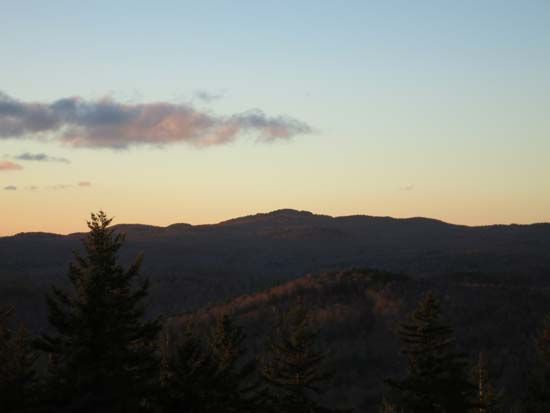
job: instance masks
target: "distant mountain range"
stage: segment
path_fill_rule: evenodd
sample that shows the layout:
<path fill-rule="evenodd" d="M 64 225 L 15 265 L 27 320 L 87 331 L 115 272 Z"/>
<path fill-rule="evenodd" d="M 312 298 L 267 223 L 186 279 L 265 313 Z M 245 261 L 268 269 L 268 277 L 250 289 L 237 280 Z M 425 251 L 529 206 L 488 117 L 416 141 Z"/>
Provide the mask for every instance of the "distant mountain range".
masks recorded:
<path fill-rule="evenodd" d="M 175 224 L 165 227 L 142 225 L 115 225 L 115 230 L 127 233 L 127 242 L 121 253 L 122 260 L 127 262 L 139 252 L 144 252 L 143 274 L 152 278 L 151 312 L 173 314 L 243 293 L 254 291 L 310 273 L 354 267 L 376 268 L 409 275 L 416 279 L 440 277 L 480 277 L 489 282 L 516 282 L 542 286 L 550 285 L 550 224 L 516 225 L 499 225 L 476 227 L 453 225 L 427 218 L 394 219 L 389 217 L 355 216 L 333 217 L 288 209 L 238 218 L 212 225 Z M 44 293 L 52 283 L 64 283 L 67 266 L 72 258 L 71 251 L 80 249 L 80 240 L 84 234 L 59 235 L 46 233 L 23 233 L 0 238 L 0 300 L 17 306 L 19 314 L 37 328 L 44 324 Z"/>

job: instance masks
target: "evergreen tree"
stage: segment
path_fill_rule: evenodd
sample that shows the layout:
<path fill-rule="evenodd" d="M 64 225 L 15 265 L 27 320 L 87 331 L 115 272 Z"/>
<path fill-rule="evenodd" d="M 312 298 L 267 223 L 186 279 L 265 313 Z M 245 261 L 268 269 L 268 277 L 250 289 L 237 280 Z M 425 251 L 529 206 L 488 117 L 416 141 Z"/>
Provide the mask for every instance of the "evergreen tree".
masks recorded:
<path fill-rule="evenodd" d="M 0 310 L 0 412 L 6 413 L 17 412 L 29 412 L 36 402 L 37 382 L 34 366 L 36 360 L 36 356 L 31 347 L 30 341 L 24 326 L 13 332 L 7 325 L 7 320 L 11 313 L 11 309 Z"/>
<path fill-rule="evenodd" d="M 468 379 L 467 366 L 464 355 L 455 351 L 455 345 L 452 328 L 445 324 L 441 319 L 441 313 L 440 302 L 432 293 L 428 293 L 420 302 L 417 308 L 406 322 L 402 323 L 399 333 L 403 346 L 403 353 L 407 359 L 408 374 L 403 380 L 387 380 L 396 397 L 396 404 L 405 413 L 462 413 L 470 411 L 476 405 L 474 401 L 476 388 Z"/>
<path fill-rule="evenodd" d="M 217 319 L 209 334 L 208 347 L 209 351 L 212 356 L 217 369 L 217 373 L 221 378 L 225 388 L 221 391 L 226 394 L 219 412 L 256 412 L 265 407 L 266 401 L 266 392 L 261 387 L 256 377 L 256 364 L 254 359 L 246 361 L 246 352 L 244 344 L 245 336 L 241 328 L 235 325 L 227 314 Z"/>
<path fill-rule="evenodd" d="M 85 255 L 75 254 L 76 262 L 70 265 L 68 276 L 73 288 L 71 293 L 53 287 L 52 295 L 48 296 L 49 322 L 57 334 L 53 335 L 44 334 L 37 342 L 37 346 L 50 356 L 49 401 L 52 410 L 78 412 L 134 412 L 147 410 L 158 380 L 158 361 L 156 355 L 156 342 L 160 327 L 159 320 L 144 321 L 145 302 L 148 292 L 148 280 L 138 276 L 142 258 L 141 254 L 126 270 L 118 262 L 118 252 L 122 246 L 125 237 L 109 228 L 111 221 L 101 210 L 98 214 L 92 214 L 88 226 L 90 230 L 84 240 Z"/>
<path fill-rule="evenodd" d="M 477 384 L 478 404 L 479 404 L 478 411 L 480 413 L 497 413 L 501 412 L 502 392 L 496 392 L 490 379 L 489 374 L 488 360 L 486 354 L 480 351 L 476 367 L 474 369 L 474 380 Z"/>
<path fill-rule="evenodd" d="M 186 326 L 180 339 L 174 355 L 165 354 L 163 358 L 162 381 L 163 392 L 161 399 L 162 412 L 169 413 L 174 412 L 203 413 L 219 411 L 221 397 L 219 389 L 224 387 L 223 379 L 218 373 L 218 367 L 210 354 L 205 351 L 205 346 L 193 332 L 190 326 Z"/>
<path fill-rule="evenodd" d="M 542 329 L 535 341 L 536 349 L 536 360 L 530 371 L 528 386 L 528 393 L 525 407 L 527 413 L 545 413 L 550 412 L 550 314 L 544 320 Z"/>
<path fill-rule="evenodd" d="M 228 315 L 223 315 L 216 319 L 212 328 L 210 329 L 208 337 L 208 348 L 216 361 L 220 370 L 228 371 L 234 369 L 236 363 L 245 353 L 244 344 L 245 336 L 240 327 L 234 325 L 232 321 Z"/>
<path fill-rule="evenodd" d="M 326 358 L 326 354 L 315 349 L 318 330 L 311 327 L 311 321 L 304 304 L 300 301 L 297 305 L 291 306 L 287 312 L 281 316 L 278 324 L 269 340 L 267 350 L 261 357 L 261 375 L 271 387 L 273 395 L 272 400 L 274 411 L 292 413 L 330 412 L 330 410 L 319 405 L 317 398 L 330 376 L 327 372 L 322 369 L 322 365 Z"/>
<path fill-rule="evenodd" d="M 550 367 L 550 314 L 546 316 L 543 322 L 543 326 L 541 331 L 539 335 L 536 339 L 536 345 L 540 358 L 542 362 L 545 366 Z"/>
<path fill-rule="evenodd" d="M 397 407 L 392 403 L 388 401 L 388 400 L 384 398 L 379 408 L 379 413 L 398 413 Z"/>

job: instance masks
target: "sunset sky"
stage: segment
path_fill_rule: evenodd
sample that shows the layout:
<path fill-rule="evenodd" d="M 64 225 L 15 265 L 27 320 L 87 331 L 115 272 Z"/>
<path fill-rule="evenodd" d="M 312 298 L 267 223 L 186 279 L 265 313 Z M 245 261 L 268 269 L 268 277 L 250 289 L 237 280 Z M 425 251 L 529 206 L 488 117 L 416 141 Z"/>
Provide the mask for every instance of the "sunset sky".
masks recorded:
<path fill-rule="evenodd" d="M 400 217 L 425 216 L 461 224 L 527 223 L 550 221 L 550 1 L 390 1 L 386 2 L 270 1 L 133 2 L 0 1 L 0 236 L 26 231 L 83 232 L 89 212 L 103 208 L 119 222 L 167 225 L 177 222 L 212 223 L 237 216 L 291 207 L 331 215 L 368 214 Z"/>

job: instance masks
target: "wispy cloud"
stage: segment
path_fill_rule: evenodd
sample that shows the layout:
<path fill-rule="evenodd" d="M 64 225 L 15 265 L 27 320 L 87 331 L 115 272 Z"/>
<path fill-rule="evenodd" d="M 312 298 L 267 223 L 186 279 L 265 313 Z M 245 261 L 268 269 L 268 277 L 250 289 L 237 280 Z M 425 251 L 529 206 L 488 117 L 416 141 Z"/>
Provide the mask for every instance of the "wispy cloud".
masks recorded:
<path fill-rule="evenodd" d="M 69 189 L 73 187 L 72 185 L 62 184 L 54 184 L 56 185 L 51 185 L 46 187 L 46 189 L 55 190 L 62 190 Z"/>
<path fill-rule="evenodd" d="M 36 154 L 26 152 L 21 154 L 14 157 L 14 159 L 25 161 L 35 161 L 48 162 L 52 162 L 71 163 L 68 159 L 61 157 L 53 157 L 43 153 L 34 153 Z"/>
<path fill-rule="evenodd" d="M 91 182 L 87 181 L 80 181 L 75 184 L 58 184 L 47 186 L 46 185 L 45 189 L 52 190 L 64 190 L 77 188 L 81 187 L 87 188 L 92 186 Z"/>
<path fill-rule="evenodd" d="M 222 98 L 223 97 L 223 93 L 214 93 L 203 90 L 198 90 L 194 92 L 193 97 L 198 100 L 200 100 L 204 102 L 209 103 L 216 101 Z"/>
<path fill-rule="evenodd" d="M 270 116 L 257 109 L 229 116 L 218 116 L 205 111 L 201 111 L 188 104 L 176 104 L 164 102 L 156 102 L 140 104 L 121 103 L 109 98 L 91 101 L 75 97 L 64 98 L 50 103 L 22 102 L 0 93 L 0 138 L 28 137 L 53 139 L 71 146 L 99 148 L 125 148 L 136 145 L 150 145 L 161 146 L 182 142 L 197 146 L 221 145 L 234 141 L 242 135 L 252 134 L 257 136 L 259 141 L 272 141 L 291 138 L 297 135 L 311 133 L 312 129 L 308 124 L 285 115 Z"/>
<path fill-rule="evenodd" d="M 91 182 L 87 181 L 81 181 L 74 185 L 70 184 L 58 184 L 46 186 L 42 187 L 42 189 L 49 190 L 66 190 L 78 188 L 88 188 L 92 186 Z M 24 190 L 33 192 L 37 191 L 41 189 L 39 186 L 29 185 L 19 189 L 24 189 Z M 11 191 L 15 191 L 19 188 L 13 185 L 9 185 L 4 187 L 0 187 L 0 189 Z"/>
<path fill-rule="evenodd" d="M 10 161 L 4 160 L 5 161 L 0 161 L 0 171 L 5 171 L 20 170 L 24 168 L 21 165 L 14 163 Z"/>
<path fill-rule="evenodd" d="M 401 191 L 412 191 L 414 189 L 414 185 L 410 184 L 400 188 Z"/>

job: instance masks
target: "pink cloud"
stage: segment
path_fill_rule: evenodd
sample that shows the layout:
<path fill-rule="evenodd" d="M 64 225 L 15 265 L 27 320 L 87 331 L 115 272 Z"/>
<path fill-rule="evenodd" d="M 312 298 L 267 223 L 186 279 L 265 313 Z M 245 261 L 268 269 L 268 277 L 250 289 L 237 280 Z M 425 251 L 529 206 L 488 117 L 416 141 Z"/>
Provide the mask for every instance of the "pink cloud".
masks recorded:
<path fill-rule="evenodd" d="M 0 171 L 19 170 L 23 169 L 23 167 L 21 165 L 14 163 L 10 161 L 4 160 L 5 161 L 0 161 Z"/>
<path fill-rule="evenodd" d="M 80 181 L 79 183 L 78 181 L 78 186 L 81 187 L 89 187 L 91 186 L 91 182 L 87 181 Z"/>
<path fill-rule="evenodd" d="M 31 137 L 49 136 L 70 146 L 89 147 L 125 148 L 137 145 L 163 146 L 181 142 L 200 147 L 227 144 L 244 135 L 253 134 L 261 141 L 267 142 L 282 139 L 289 139 L 297 135 L 311 133 L 310 125 L 286 115 L 270 116 L 256 109 L 227 116 L 219 116 L 203 110 L 199 110 L 188 104 L 177 104 L 166 102 L 153 102 L 141 104 L 132 104 L 120 102 L 107 98 L 91 101 L 75 97 L 64 98 L 50 103 L 22 102 L 0 93 L 0 138 Z"/>

